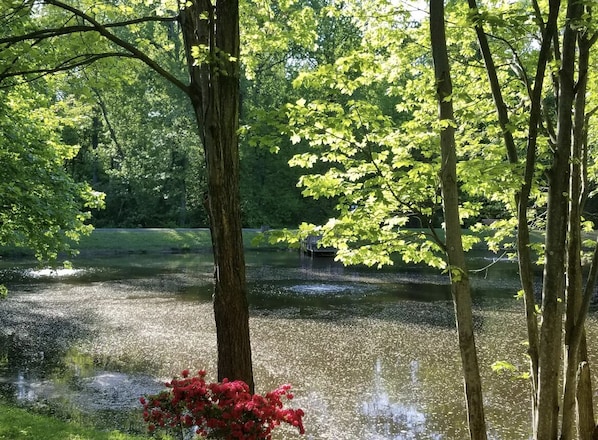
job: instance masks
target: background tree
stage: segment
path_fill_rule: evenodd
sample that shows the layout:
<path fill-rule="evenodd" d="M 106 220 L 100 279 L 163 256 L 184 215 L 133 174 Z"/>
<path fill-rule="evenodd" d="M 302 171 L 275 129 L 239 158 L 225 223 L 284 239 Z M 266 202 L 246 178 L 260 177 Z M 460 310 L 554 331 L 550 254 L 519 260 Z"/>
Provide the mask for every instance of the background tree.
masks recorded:
<path fill-rule="evenodd" d="M 251 1 L 243 3 L 242 37 L 247 54 L 242 57 L 244 64 L 244 73 L 241 83 L 242 104 L 241 109 L 242 136 L 241 141 L 241 190 L 244 224 L 251 227 L 266 225 L 273 227 L 293 227 L 304 221 L 323 222 L 332 215 L 334 203 L 320 200 L 304 199 L 296 185 L 302 170 L 290 168 L 286 164 L 295 153 L 286 134 L 286 117 L 282 109 L 285 103 L 299 98 L 305 92 L 294 89 L 290 80 L 306 65 L 317 65 L 324 53 L 339 52 L 350 45 L 355 38 L 356 32 L 350 21 L 332 14 L 336 8 L 327 1 L 310 1 L 302 0 L 289 2 L 268 2 L 267 6 L 253 5 Z"/>
<path fill-rule="evenodd" d="M 205 190 L 203 154 L 193 119 L 189 102 L 179 90 L 137 62 L 106 60 L 87 68 L 81 79 L 70 79 L 69 83 L 80 99 L 84 99 L 93 105 L 94 119 L 92 124 L 75 134 L 83 147 L 69 166 L 75 178 L 89 182 L 106 194 L 106 209 L 95 213 L 93 222 L 96 227 L 167 227 L 204 226 L 208 224 L 201 196 Z M 114 63 L 128 64 L 121 77 L 105 76 Z"/>
<path fill-rule="evenodd" d="M 91 227 L 88 222 L 91 215 L 90 210 L 101 207 L 103 200 L 102 194 L 95 191 L 88 185 L 75 182 L 65 168 L 65 162 L 77 154 L 78 146 L 65 141 L 63 134 L 68 127 L 73 127 L 87 119 L 86 108 L 80 106 L 68 96 L 50 98 L 43 93 L 44 83 L 35 86 L 21 85 L 13 89 L 0 89 L 0 171 L 3 177 L 0 183 L 0 245 L 33 249 L 38 259 L 46 261 L 56 259 L 59 252 L 74 252 L 72 246 L 82 234 L 90 233 Z"/>

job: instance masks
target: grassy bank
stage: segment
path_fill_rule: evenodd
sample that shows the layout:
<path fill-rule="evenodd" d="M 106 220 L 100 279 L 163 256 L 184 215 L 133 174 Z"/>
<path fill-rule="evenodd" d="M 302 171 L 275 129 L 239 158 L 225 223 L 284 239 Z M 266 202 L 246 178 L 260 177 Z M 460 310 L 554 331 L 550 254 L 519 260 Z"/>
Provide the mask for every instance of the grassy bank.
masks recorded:
<path fill-rule="evenodd" d="M 66 422 L 55 418 L 34 413 L 4 403 L 0 403 L 0 440 L 38 440 L 42 439 L 47 440 L 138 440 L 150 438 L 146 436 L 140 436 L 127 434 L 116 431 L 109 432 L 96 430 L 92 428 L 82 426 L 72 422 Z"/>
<path fill-rule="evenodd" d="M 108 228 L 104 229 L 96 229 L 88 236 L 81 237 L 80 242 L 74 246 L 83 255 L 114 255 L 130 253 L 156 253 L 207 252 L 211 251 L 211 242 L 210 231 L 206 228 L 192 229 L 158 228 L 136 228 L 132 229 L 116 228 Z M 262 240 L 261 244 L 256 244 L 256 238 L 260 235 L 260 231 L 255 229 L 243 229 L 243 236 L 245 249 L 287 248 L 284 244 L 273 246 Z M 33 256 L 32 252 L 28 250 L 4 248 L 0 248 L 0 256 L 14 257 Z M 543 240 L 543 234 L 538 231 L 531 231 L 532 241 L 537 242 Z M 474 246 L 479 249 L 485 248 L 485 244 L 481 243 Z M 437 230 L 438 236 L 443 237 L 443 230 Z"/>
<path fill-rule="evenodd" d="M 211 252 L 211 242 L 210 231 L 204 228 L 200 229 L 175 229 L 171 228 L 125 229 L 110 228 L 108 229 L 96 229 L 88 236 L 81 237 L 80 242 L 74 246 L 83 255 L 97 254 L 101 255 L 106 254 L 142 253 L 187 252 Z M 11 257 L 17 257 L 32 256 L 34 252 L 24 249 L 0 248 L 0 256 Z M 243 230 L 243 239 L 245 248 L 253 248 L 258 247 L 253 240 L 259 235 L 259 230 Z M 264 244 L 259 247 L 271 247 Z"/>
<path fill-rule="evenodd" d="M 183 229 L 154 228 L 150 229 L 96 229 L 88 236 L 82 237 L 77 247 L 82 253 L 91 252 L 102 252 L 123 253 L 127 252 L 140 253 L 165 252 L 177 252 L 210 250 L 211 246 L 210 233 L 208 229 Z"/>
<path fill-rule="evenodd" d="M 139 228 L 137 229 L 96 229 L 88 236 L 82 237 L 76 248 L 82 253 L 100 253 L 104 252 L 117 253 L 143 253 L 166 252 L 200 252 L 211 251 L 211 236 L 208 228 L 193 229 L 153 228 L 145 229 Z M 272 248 L 273 246 L 264 242 L 257 244 L 256 238 L 260 237 L 260 231 L 255 229 L 243 229 L 243 240 L 245 249 L 258 248 Z M 278 248 L 283 246 L 275 246 Z"/>

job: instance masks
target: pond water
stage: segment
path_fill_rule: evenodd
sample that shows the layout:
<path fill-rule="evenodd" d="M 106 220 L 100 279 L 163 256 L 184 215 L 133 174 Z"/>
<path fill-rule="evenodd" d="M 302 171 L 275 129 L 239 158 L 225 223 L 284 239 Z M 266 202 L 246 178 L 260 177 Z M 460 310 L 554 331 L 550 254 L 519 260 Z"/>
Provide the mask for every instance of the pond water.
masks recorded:
<path fill-rule="evenodd" d="M 247 252 L 253 358 L 257 392 L 266 392 L 283 383 L 292 383 L 296 396 L 292 404 L 305 410 L 306 440 L 465 439 L 467 434 L 460 367 L 449 288 L 445 276 L 426 268 L 398 266 L 383 269 L 347 268 L 329 259 L 312 259 L 293 252 Z M 212 262 L 210 255 L 130 255 L 114 258 L 76 260 L 72 270 L 35 270 L 26 263 L 2 262 L 0 278 L 10 289 L 9 298 L 0 303 L 0 395 L 65 417 L 95 422 L 98 426 L 134 431 L 141 430 L 138 396 L 162 389 L 162 383 L 186 368 L 208 370 L 209 379 L 214 380 L 216 364 L 216 336 L 211 306 Z M 473 275 L 475 319 L 490 439 L 517 440 L 529 438 L 528 382 L 513 376 L 491 372 L 490 364 L 504 359 L 526 371 L 522 304 L 513 297 L 518 288 L 515 264 L 503 261 Z M 472 268 L 485 267 L 493 257 L 481 254 L 469 261 Z M 280 430 L 275 439 L 303 438 L 291 431 Z M 590 320 L 590 339 L 598 327 L 593 315 Z"/>

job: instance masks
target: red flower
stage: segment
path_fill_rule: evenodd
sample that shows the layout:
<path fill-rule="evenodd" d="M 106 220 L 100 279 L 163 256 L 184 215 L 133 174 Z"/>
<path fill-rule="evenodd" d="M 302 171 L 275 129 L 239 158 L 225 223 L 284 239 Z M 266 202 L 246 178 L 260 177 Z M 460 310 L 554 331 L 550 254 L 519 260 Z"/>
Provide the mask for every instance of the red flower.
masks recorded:
<path fill-rule="evenodd" d="M 283 422 L 297 428 L 301 434 L 305 433 L 302 419 L 305 413 L 300 409 L 283 409 L 281 398 L 292 399 L 291 386 L 287 384 L 283 385 L 264 396 L 250 393 L 248 385 L 241 381 L 230 381 L 226 378 L 220 383 L 205 384 L 206 371 L 202 370 L 198 371 L 197 376 L 189 377 L 189 370 L 183 370 L 181 380 L 174 379 L 166 385 L 169 389 L 147 399 L 143 397 L 139 400 L 144 410 L 143 416 L 148 425 L 148 430 L 153 431 L 158 426 L 197 426 L 196 430 L 197 434 L 205 437 L 215 434 L 227 440 L 241 439 L 248 440 L 266 440 L 271 438 L 271 431 Z"/>

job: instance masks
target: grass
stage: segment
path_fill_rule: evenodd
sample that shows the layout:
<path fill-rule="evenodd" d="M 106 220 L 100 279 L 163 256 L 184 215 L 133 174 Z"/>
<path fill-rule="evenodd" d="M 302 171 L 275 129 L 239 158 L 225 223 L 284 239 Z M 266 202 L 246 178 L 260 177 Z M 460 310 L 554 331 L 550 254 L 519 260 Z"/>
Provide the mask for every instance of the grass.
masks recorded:
<path fill-rule="evenodd" d="M 134 253 L 187 252 L 202 252 L 211 251 L 211 238 L 209 229 L 176 229 L 172 228 L 132 229 L 96 229 L 88 236 L 81 237 L 80 242 L 72 246 L 83 254 L 115 254 Z M 5 247 L 0 249 L 0 256 L 12 257 L 33 256 L 32 251 Z M 254 240 L 259 234 L 258 230 L 243 230 L 243 241 L 246 249 L 255 248 Z M 273 247 L 269 245 L 263 245 L 259 247 Z"/>
<path fill-rule="evenodd" d="M 0 440 L 38 440 L 42 439 L 47 440 L 135 440 L 148 439 L 147 436 L 132 435 L 114 431 L 108 432 L 86 427 L 76 423 L 63 421 L 52 417 L 38 414 L 19 408 L 4 403 L 0 403 Z"/>
<path fill-rule="evenodd" d="M 210 251 L 212 246 L 210 232 L 208 228 L 193 229 L 153 228 L 147 229 L 95 229 L 89 236 L 81 237 L 80 243 L 76 247 L 82 252 L 97 252 L 108 251 L 114 253 L 146 253 L 172 251 L 170 252 L 187 252 Z M 260 234 L 259 230 L 243 229 L 243 241 L 245 249 L 256 248 L 255 240 Z M 263 244 L 258 247 L 272 247 L 271 245 Z"/>
<path fill-rule="evenodd" d="M 185 251 L 209 250 L 211 246 L 210 232 L 206 229 L 178 229 L 160 228 L 158 229 L 96 229 L 88 236 L 82 237 L 80 242 L 76 247 L 82 251 L 109 251 L 114 253 L 125 252 L 140 252 Z"/>

